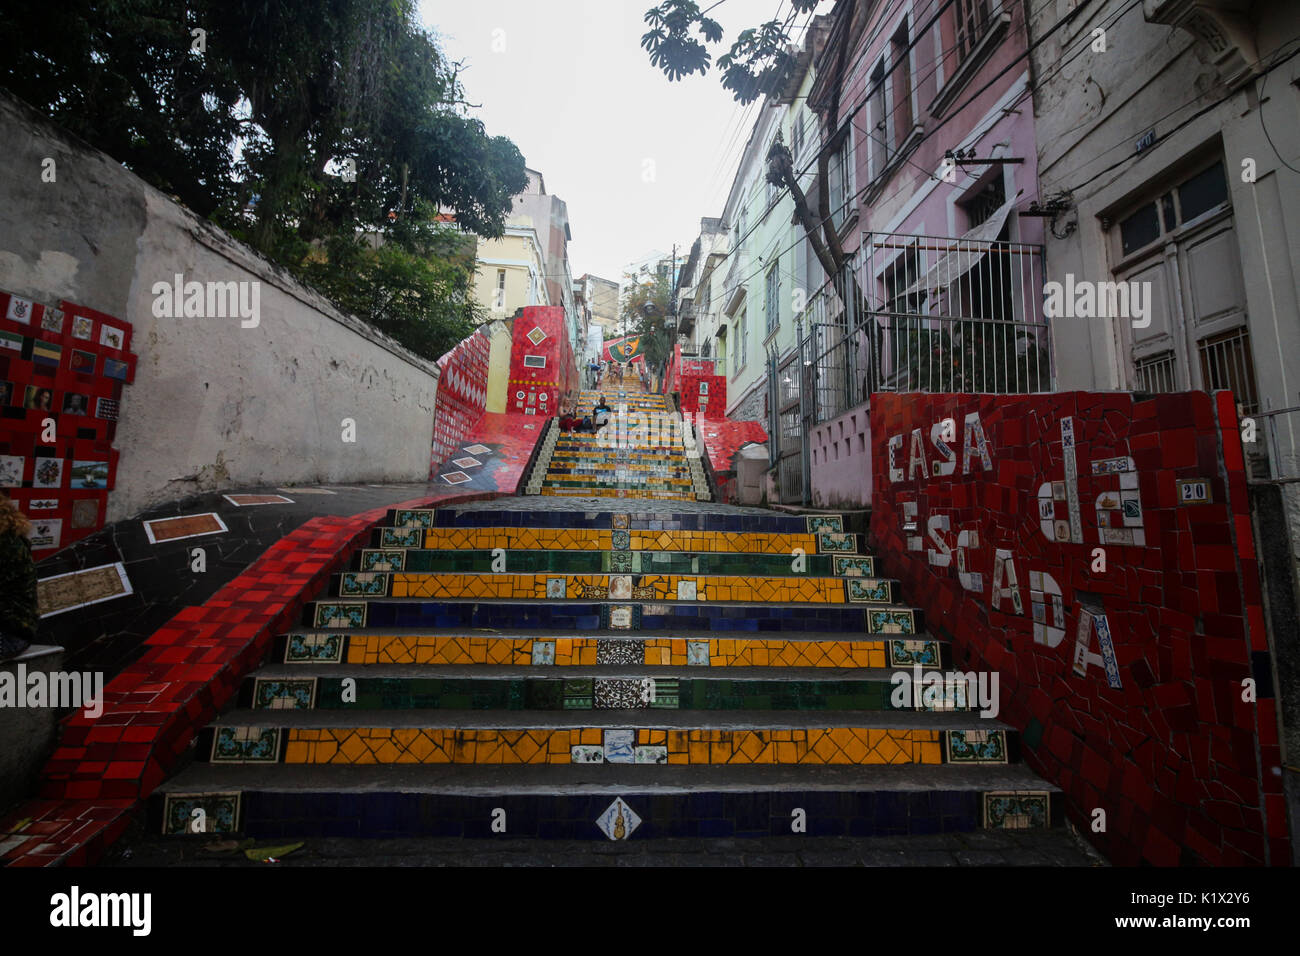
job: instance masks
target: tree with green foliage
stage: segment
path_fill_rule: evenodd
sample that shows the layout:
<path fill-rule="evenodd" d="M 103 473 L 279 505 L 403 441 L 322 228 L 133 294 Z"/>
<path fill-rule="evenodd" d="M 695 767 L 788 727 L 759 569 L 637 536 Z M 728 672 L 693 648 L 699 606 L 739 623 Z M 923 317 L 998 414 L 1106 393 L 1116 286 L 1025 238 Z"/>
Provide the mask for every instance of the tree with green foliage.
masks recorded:
<path fill-rule="evenodd" d="M 629 335 L 641 335 L 641 349 L 650 368 L 659 368 L 667 361 L 677 340 L 676 316 L 672 314 L 673 298 L 672 284 L 667 275 L 659 274 L 649 277 L 628 273 L 624 275 L 630 286 L 622 301 L 621 314 L 622 321 Z"/>
<path fill-rule="evenodd" d="M 523 156 L 507 138 L 488 136 L 481 122 L 468 115 L 457 68 L 416 20 L 414 0 L 66 0 L 57 3 L 16 0 L 0 23 L 0 41 L 8 52 L 0 71 L 0 84 L 199 213 L 220 225 L 426 357 L 482 317 L 468 294 L 475 261 L 439 222 L 438 210 L 451 209 L 461 230 L 487 237 L 502 236 L 512 198 L 527 186 Z"/>

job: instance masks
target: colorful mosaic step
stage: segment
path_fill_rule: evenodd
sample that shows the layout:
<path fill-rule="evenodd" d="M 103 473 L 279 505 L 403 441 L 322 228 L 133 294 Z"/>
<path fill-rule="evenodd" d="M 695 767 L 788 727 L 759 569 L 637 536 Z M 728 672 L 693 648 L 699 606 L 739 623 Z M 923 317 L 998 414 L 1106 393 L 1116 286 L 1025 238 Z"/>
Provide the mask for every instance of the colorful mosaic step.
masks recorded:
<path fill-rule="evenodd" d="M 755 574 L 767 577 L 793 576 L 810 577 L 874 577 L 875 563 L 871 556 L 791 555 L 785 553 L 699 552 L 677 552 L 643 549 L 620 552 L 574 548 L 556 549 L 494 549 L 365 549 L 355 554 L 350 564 L 351 572 L 401 571 L 419 573 L 469 572 L 498 573 L 506 570 L 519 573 L 594 574 L 605 573 L 723 575 Z"/>
<path fill-rule="evenodd" d="M 423 764 L 428 763 L 519 764 L 618 763 L 669 764 L 1005 764 L 1018 758 L 1018 738 L 1011 728 L 961 712 L 848 714 L 834 710 L 816 714 L 774 712 L 751 718 L 732 717 L 728 712 L 711 712 L 709 728 L 690 726 L 698 718 L 694 712 L 661 710 L 633 714 L 595 709 L 575 720 L 564 712 L 531 710 L 527 712 L 246 710 L 232 712 L 199 736 L 196 756 L 214 763 L 259 764 Z"/>
<path fill-rule="evenodd" d="M 426 634 L 406 632 L 373 633 L 353 632 L 293 632 L 278 640 L 273 659 L 289 664 L 513 665 L 560 666 L 633 665 L 656 666 L 790 668 L 936 668 L 949 665 L 947 645 L 929 638 L 835 637 L 794 633 L 783 637 L 716 637 L 705 633 L 673 632 L 680 636 L 635 638 L 605 635 L 577 636 L 560 632 L 549 635 L 539 631 L 523 634 Z"/>
<path fill-rule="evenodd" d="M 195 810 L 201 810 L 207 827 L 197 840 L 238 833 L 257 839 L 329 837 L 400 838 L 414 836 L 500 838 L 502 821 L 508 835 L 539 839 L 753 838 L 791 835 L 795 821 L 808 836 L 900 836 L 969 831 L 979 828 L 1042 828 L 1063 825 L 1061 794 L 1021 766 L 880 765 L 855 769 L 822 765 L 641 766 L 622 764 L 600 768 L 603 783 L 594 787 L 586 765 L 537 765 L 522 776 L 517 767 L 449 764 L 348 766 L 282 765 L 271 767 L 195 764 L 157 793 L 148 808 L 150 829 L 179 836 L 193 833 Z M 624 820 L 622 835 L 617 830 L 620 810 Z"/>
<path fill-rule="evenodd" d="M 485 628 L 496 630 L 511 628 L 591 630 L 602 629 L 642 631 L 685 630 L 744 632 L 794 631 L 812 630 L 847 633 L 918 635 L 924 630 L 919 609 L 857 606 L 808 603 L 797 605 L 731 603 L 721 604 L 682 602 L 621 604 L 602 601 L 538 601 L 466 598 L 431 600 L 387 599 L 307 602 L 303 610 L 303 627 L 357 630 L 363 628 Z"/>
<path fill-rule="evenodd" d="M 341 600 L 352 598 L 474 598 L 524 601 L 580 599 L 703 602 L 733 602 L 894 604 L 899 596 L 896 581 L 860 577 L 736 576 L 636 574 L 537 574 L 386 571 L 345 572 L 332 576 L 328 594 Z"/>
<path fill-rule="evenodd" d="M 755 513 L 755 509 L 728 509 L 724 506 L 714 506 L 709 510 L 660 512 L 636 510 L 638 504 L 632 500 L 625 509 L 611 507 L 592 511 L 546 510 L 522 511 L 495 507 L 390 511 L 381 526 L 397 527 L 412 524 L 428 527 L 488 528 L 499 527 L 541 529 L 572 528 L 603 530 L 724 532 L 738 534 L 802 534 L 811 536 L 823 533 L 845 533 L 842 515 L 815 515 L 799 516 L 770 513 Z"/>
<path fill-rule="evenodd" d="M 691 672 L 668 668 L 645 669 L 594 667 L 560 678 L 538 678 L 530 668 L 477 666 L 454 669 L 463 676 L 447 676 L 454 668 L 432 666 L 342 667 L 331 669 L 331 676 L 306 675 L 301 667 L 268 668 L 243 682 L 239 706 L 259 710 L 404 710 L 415 709 L 488 710 L 542 710 L 643 709 L 776 711 L 791 710 L 971 710 L 964 685 L 954 684 L 948 700 L 932 699 L 929 704 L 906 688 L 899 694 L 887 669 L 855 669 L 852 679 L 823 680 L 811 669 L 784 668 L 781 679 L 685 676 Z M 380 669 L 386 676 L 369 676 Z M 791 673 L 807 676 L 792 679 Z"/>
<path fill-rule="evenodd" d="M 510 550 L 651 551 L 722 552 L 753 554 L 779 554 L 791 559 L 822 553 L 843 556 L 846 560 L 834 565 L 836 574 L 853 574 L 858 563 L 851 559 L 858 557 L 856 535 L 810 535 L 805 533 L 696 531 L 663 529 L 534 529 L 514 527 L 456 528 L 425 528 L 417 526 L 375 528 L 370 537 L 371 548 L 377 550 L 420 549 L 443 550 Z M 843 538 L 855 538 L 849 545 L 855 550 L 847 551 L 840 547 Z M 829 542 L 829 551 L 822 547 Z"/>

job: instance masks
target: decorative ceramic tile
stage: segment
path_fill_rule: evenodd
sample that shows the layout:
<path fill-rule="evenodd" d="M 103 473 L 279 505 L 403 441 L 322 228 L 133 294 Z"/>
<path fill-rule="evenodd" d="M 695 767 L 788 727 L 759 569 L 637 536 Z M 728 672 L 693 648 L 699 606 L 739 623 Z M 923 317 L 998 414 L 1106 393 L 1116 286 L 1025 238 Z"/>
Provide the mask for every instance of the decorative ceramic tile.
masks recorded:
<path fill-rule="evenodd" d="M 593 686 L 593 706 L 597 709 L 627 709 L 643 707 L 647 703 L 643 698 L 643 681 L 635 679 L 595 678 Z M 643 652 L 637 657 L 643 657 Z"/>
<path fill-rule="evenodd" d="M 534 640 L 531 646 L 531 663 L 534 665 L 553 665 L 555 662 L 555 641 L 550 641 Z"/>
<path fill-rule="evenodd" d="M 709 666 L 710 660 L 710 641 L 687 641 L 687 664 L 693 666 Z"/>
<path fill-rule="evenodd" d="M 95 528 L 99 527 L 100 502 L 95 499 L 81 499 L 73 502 L 71 524 L 73 528 Z"/>
<path fill-rule="evenodd" d="M 677 587 L 677 600 L 682 601 L 693 601 L 697 600 L 698 588 L 698 582 L 693 580 L 679 580 Z"/>
<path fill-rule="evenodd" d="M 470 457 L 463 457 L 454 459 L 452 463 L 460 468 L 465 469 L 480 467 L 482 463 L 477 459 Z"/>
<path fill-rule="evenodd" d="M 546 332 L 539 327 L 534 327 L 526 336 L 531 343 L 535 346 L 539 345 L 543 341 L 547 338 Z"/>
<path fill-rule="evenodd" d="M 567 583 L 565 578 L 561 577 L 548 577 L 546 580 L 546 595 L 548 599 L 564 599 L 567 595 Z"/>
<path fill-rule="evenodd" d="M 995 791 L 983 793 L 983 827 L 990 829 L 1047 829 L 1050 825 L 1050 791 Z"/>
<path fill-rule="evenodd" d="M 241 796 L 240 792 L 221 792 L 217 793 L 195 793 L 191 794 L 167 793 L 164 797 L 164 806 L 162 831 L 164 835 L 213 834 L 229 834 L 239 832 Z"/>
<path fill-rule="evenodd" d="M 342 634 L 290 634 L 286 640 L 285 663 L 340 663 L 342 658 L 344 638 Z"/>
<path fill-rule="evenodd" d="M 950 763 L 1004 764 L 1008 762 L 1005 732 L 1000 730 L 954 730 L 945 733 L 945 760 Z"/>
<path fill-rule="evenodd" d="M 619 841 L 628 839 L 641 822 L 641 818 L 619 797 L 596 820 L 597 825 L 604 834 L 612 841 Z"/>
<path fill-rule="evenodd" d="M 630 527 L 630 515 L 625 513 L 621 514 L 617 513 L 611 515 L 611 528 L 618 530 L 628 530 Z"/>
<path fill-rule="evenodd" d="M 413 548 L 417 549 L 422 547 L 423 539 L 423 532 L 421 528 L 416 527 L 408 529 L 382 528 L 380 544 L 382 548 Z"/>
<path fill-rule="evenodd" d="M 163 542 L 227 532 L 227 527 L 217 513 L 205 513 L 152 520 L 143 522 L 149 542 L 155 544 Z"/>
<path fill-rule="evenodd" d="M 916 630 L 914 615 L 912 609 L 904 610 L 867 610 L 867 632 L 873 634 L 915 634 Z"/>
<path fill-rule="evenodd" d="M 604 762 L 604 750 L 602 746 L 586 745 L 572 745 L 570 751 L 570 762 L 576 764 L 591 764 Z"/>
<path fill-rule="evenodd" d="M 839 515 L 808 515 L 806 519 L 808 533 L 813 534 L 826 532 L 835 533 L 843 533 L 843 518 Z"/>
<path fill-rule="evenodd" d="M 482 444 L 474 444 L 463 448 L 462 450 L 472 455 L 483 455 L 491 452 L 491 448 Z"/>
<path fill-rule="evenodd" d="M 638 665 L 644 662 L 645 642 L 637 639 L 622 639 L 602 638 L 596 640 L 596 664 L 601 665 Z"/>
<path fill-rule="evenodd" d="M 930 640 L 892 640 L 888 642 L 891 666 L 899 667 L 917 665 L 924 667 L 939 667 L 941 662 L 938 642 Z"/>
<path fill-rule="evenodd" d="M 223 498 L 237 507 L 242 507 L 266 505 L 294 503 L 293 500 L 283 495 L 261 494 L 224 494 Z"/>
<path fill-rule="evenodd" d="M 634 762 L 638 764 L 668 764 L 668 754 L 667 747 L 663 745 L 640 745 L 635 748 L 635 757 Z"/>
<path fill-rule="evenodd" d="M 363 603 L 318 603 L 316 606 L 313 626 L 320 627 L 360 628 L 365 626 L 367 605 Z"/>
<path fill-rule="evenodd" d="M 238 727 L 223 726 L 215 729 L 210 760 L 214 763 L 276 763 L 279 759 L 281 736 L 278 728 Z"/>
<path fill-rule="evenodd" d="M 562 695 L 562 707 L 566 710 L 591 710 L 594 706 L 594 682 L 592 678 L 564 679 Z"/>
<path fill-rule="evenodd" d="M 268 709 L 311 710 L 315 705 L 317 683 L 315 678 L 295 679 L 255 678 L 253 701 L 253 709 Z"/>
<path fill-rule="evenodd" d="M 122 563 L 118 562 L 89 569 L 56 575 L 38 580 L 37 587 L 38 606 L 43 619 L 72 610 L 131 594 L 133 590 Z"/>
<path fill-rule="evenodd" d="M 395 511 L 394 527 L 401 528 L 419 527 L 424 528 L 433 528 L 435 520 L 433 509 L 403 509 Z"/>
<path fill-rule="evenodd" d="M 837 555 L 832 558 L 833 564 L 833 573 L 837 576 L 863 576 L 870 577 L 874 576 L 874 558 L 867 556 L 841 556 Z"/>
<path fill-rule="evenodd" d="M 893 599 L 891 581 L 887 579 L 872 579 L 849 577 L 845 579 L 847 600 L 851 603 L 891 603 Z"/>
<path fill-rule="evenodd" d="M 449 484 L 454 485 L 467 482 L 471 480 L 470 476 L 462 471 L 457 471 L 445 474 L 440 476 L 443 480 Z"/>
<path fill-rule="evenodd" d="M 628 550 L 630 547 L 630 532 L 626 530 L 615 530 L 611 532 L 611 548 L 614 550 Z"/>
<path fill-rule="evenodd" d="M 374 550 L 366 549 L 361 552 L 361 571 L 399 571 L 403 570 L 406 552 L 402 550 Z"/>
<path fill-rule="evenodd" d="M 635 763 L 635 731 L 631 729 L 605 729 L 603 735 L 604 759 L 606 763 Z"/>
<path fill-rule="evenodd" d="M 633 563 L 634 552 L 629 551 L 611 551 L 605 553 L 608 555 L 610 572 L 618 573 L 621 572 L 630 572 L 634 570 Z"/>
<path fill-rule="evenodd" d="M 387 595 L 389 578 L 386 573 L 366 572 L 344 572 L 340 575 L 339 584 L 339 596 L 348 597 L 382 597 Z"/>
<path fill-rule="evenodd" d="M 828 533 L 817 533 L 818 553 L 825 553 L 856 554 L 858 550 L 857 541 L 857 535 L 852 533 Z"/>
<path fill-rule="evenodd" d="M 616 600 L 632 600 L 632 577 L 628 575 L 610 575 L 609 580 L 608 591 L 609 599 Z"/>
<path fill-rule="evenodd" d="M 25 457 L 4 455 L 0 457 L 0 487 L 11 488 L 17 488 L 22 486 Z"/>
<path fill-rule="evenodd" d="M 611 606 L 609 609 L 609 627 L 612 629 L 631 629 L 633 625 L 633 608 L 630 606 Z"/>

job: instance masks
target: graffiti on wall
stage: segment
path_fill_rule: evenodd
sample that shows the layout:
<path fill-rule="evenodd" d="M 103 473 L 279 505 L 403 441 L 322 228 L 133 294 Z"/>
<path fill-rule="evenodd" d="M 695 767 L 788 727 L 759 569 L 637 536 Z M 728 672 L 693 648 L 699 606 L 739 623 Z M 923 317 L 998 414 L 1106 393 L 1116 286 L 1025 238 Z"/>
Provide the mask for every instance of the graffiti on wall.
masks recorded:
<path fill-rule="evenodd" d="M 1230 394 L 1186 393 L 1138 401 L 1126 394 L 1065 393 L 1027 396 L 873 395 L 870 428 L 881 453 L 873 457 L 872 536 L 894 572 L 966 666 L 1000 673 L 1003 718 L 1023 732 L 1028 762 L 1063 789 L 1077 822 L 1119 863 L 1258 863 L 1285 852 L 1280 781 L 1268 768 L 1280 765 L 1273 691 L 1252 681 L 1267 652 L 1239 434 Z M 1106 830 L 1090 829 L 1097 809 L 1110 812 Z"/>

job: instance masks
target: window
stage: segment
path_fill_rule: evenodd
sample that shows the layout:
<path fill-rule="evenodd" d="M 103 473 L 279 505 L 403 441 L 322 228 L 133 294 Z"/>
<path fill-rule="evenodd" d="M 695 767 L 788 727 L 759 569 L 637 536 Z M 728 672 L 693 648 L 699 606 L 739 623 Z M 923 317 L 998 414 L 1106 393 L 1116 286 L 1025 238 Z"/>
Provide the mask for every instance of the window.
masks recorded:
<path fill-rule="evenodd" d="M 889 125 L 887 119 L 887 104 L 885 86 L 886 66 L 883 58 L 870 75 L 870 92 L 868 96 L 868 105 L 870 176 L 873 180 L 883 174 L 889 160 Z"/>
<path fill-rule="evenodd" d="M 1222 161 L 1218 161 L 1163 193 L 1158 199 L 1148 202 L 1120 221 L 1120 239 L 1121 253 L 1126 256 L 1148 245 L 1185 224 L 1219 208 L 1228 202 L 1227 185 Z"/>
<path fill-rule="evenodd" d="M 912 130 L 914 123 L 912 107 L 912 83 L 911 62 L 907 22 L 905 18 L 891 40 L 891 81 L 893 89 L 893 101 L 892 105 L 894 117 L 893 129 L 895 148 L 901 148 Z"/>
<path fill-rule="evenodd" d="M 955 0 L 955 21 L 956 42 L 959 62 L 966 59 L 974 50 L 990 26 L 991 20 L 991 0 Z"/>
<path fill-rule="evenodd" d="M 1226 389 L 1232 392 L 1243 414 L 1252 414 L 1260 410 L 1248 329 L 1239 328 L 1230 332 L 1204 339 L 1197 344 L 1205 390 Z"/>
<path fill-rule="evenodd" d="M 846 128 L 842 138 L 831 157 L 828 174 L 832 214 L 832 221 L 838 229 L 849 218 L 856 196 L 851 127 L 851 122 Z"/>
<path fill-rule="evenodd" d="M 765 290 L 765 301 L 766 331 L 768 335 L 775 331 L 780 321 L 780 310 L 779 305 L 780 289 L 779 256 L 778 261 L 771 266 L 766 275 Z"/>
<path fill-rule="evenodd" d="M 735 322 L 735 326 L 732 334 L 733 338 L 733 367 L 737 372 L 744 367 L 746 361 L 747 343 L 747 327 L 745 311 L 742 311 Z"/>
<path fill-rule="evenodd" d="M 805 112 L 801 111 L 791 122 L 791 145 L 792 157 L 796 162 L 796 173 L 798 170 L 798 164 L 803 148 L 805 140 L 805 126 L 808 120 Z"/>
<path fill-rule="evenodd" d="M 1152 393 L 1168 393 L 1177 390 L 1174 352 L 1167 351 L 1135 361 L 1135 369 L 1140 391 Z"/>
<path fill-rule="evenodd" d="M 989 220 L 992 216 L 1006 201 L 1005 182 L 999 173 L 964 204 L 966 210 L 970 228 L 974 228 Z"/>

